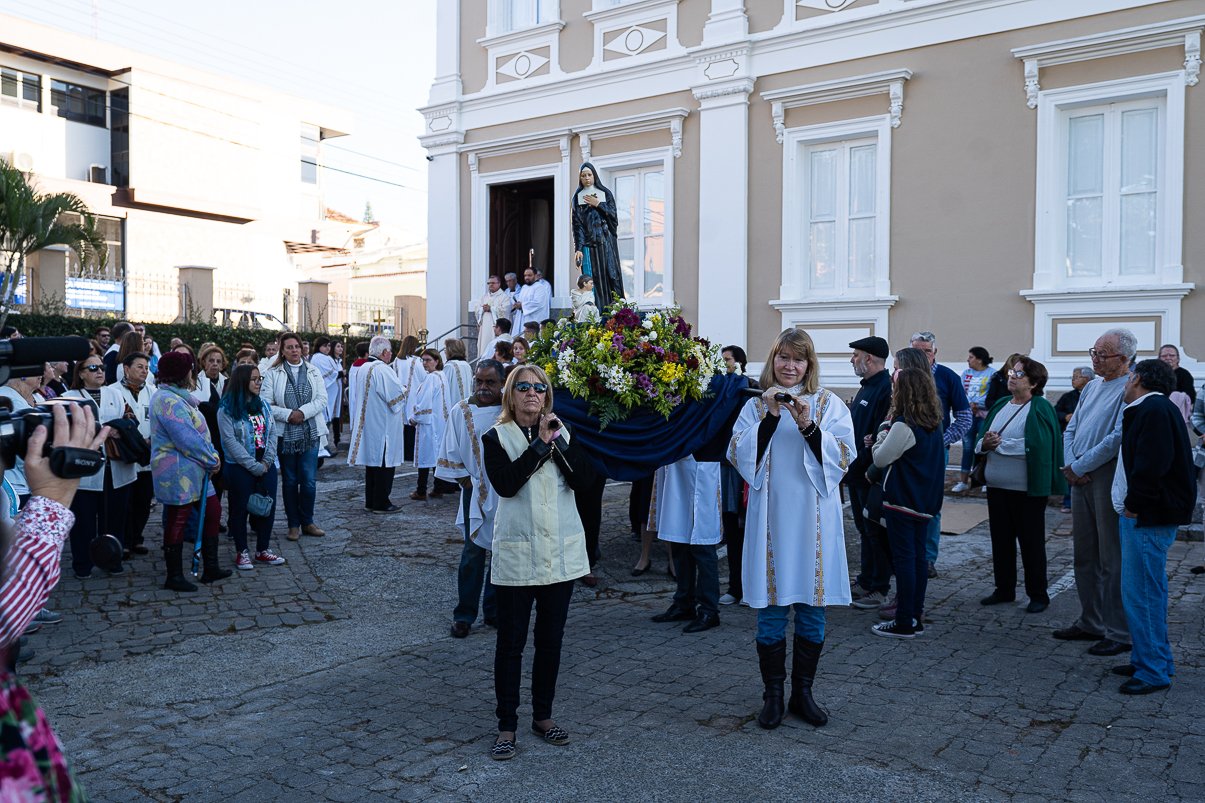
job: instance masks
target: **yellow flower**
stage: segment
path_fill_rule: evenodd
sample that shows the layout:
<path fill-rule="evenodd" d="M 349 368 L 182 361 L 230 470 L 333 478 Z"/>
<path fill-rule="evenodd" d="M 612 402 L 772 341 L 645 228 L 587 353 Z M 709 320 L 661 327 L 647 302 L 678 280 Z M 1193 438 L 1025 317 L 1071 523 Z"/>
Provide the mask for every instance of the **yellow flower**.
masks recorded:
<path fill-rule="evenodd" d="M 547 375 L 551 376 L 554 374 L 556 367 L 555 363 L 551 362 L 547 362 L 543 367 L 543 369 Z"/>

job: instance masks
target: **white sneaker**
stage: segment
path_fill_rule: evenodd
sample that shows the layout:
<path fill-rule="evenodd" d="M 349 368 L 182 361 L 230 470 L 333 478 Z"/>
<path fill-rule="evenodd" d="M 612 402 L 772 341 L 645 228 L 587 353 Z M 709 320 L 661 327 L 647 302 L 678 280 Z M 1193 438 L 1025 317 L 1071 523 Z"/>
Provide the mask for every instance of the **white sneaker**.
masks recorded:
<path fill-rule="evenodd" d="M 728 593 L 726 593 L 720 597 L 718 601 L 720 605 L 724 605 L 726 606 L 735 604 L 737 600 L 734 596 Z"/>
<path fill-rule="evenodd" d="M 236 555 L 235 566 L 236 570 L 250 571 L 254 569 L 254 567 L 248 550 L 243 550 Z"/>
<path fill-rule="evenodd" d="M 983 485 L 980 490 L 982 494 L 983 492 L 985 495 L 987 491 L 989 486 Z"/>
<path fill-rule="evenodd" d="M 964 493 L 970 489 L 969 483 L 959 481 L 951 489 L 951 493 Z"/>

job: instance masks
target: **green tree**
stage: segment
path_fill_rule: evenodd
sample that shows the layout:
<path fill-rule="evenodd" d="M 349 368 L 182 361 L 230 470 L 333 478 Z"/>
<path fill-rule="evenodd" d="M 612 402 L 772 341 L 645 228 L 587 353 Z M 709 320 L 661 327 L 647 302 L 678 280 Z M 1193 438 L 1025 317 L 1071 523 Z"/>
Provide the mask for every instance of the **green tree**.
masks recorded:
<path fill-rule="evenodd" d="M 372 210 L 372 206 L 370 201 L 366 201 L 363 217 L 363 223 L 371 223 L 375 222 L 375 217 Z"/>
<path fill-rule="evenodd" d="M 96 228 L 95 218 L 83 200 L 71 193 L 41 194 L 23 172 L 0 159 L 0 259 L 3 265 L 3 274 L 0 278 L 0 326 L 3 326 L 12 307 L 13 297 L 25 271 L 26 257 L 50 246 L 64 246 L 77 252 L 82 262 L 89 263 L 95 260 L 103 266 L 107 256 L 106 242 Z M 73 213 L 79 217 L 79 223 L 64 219 L 65 213 Z"/>

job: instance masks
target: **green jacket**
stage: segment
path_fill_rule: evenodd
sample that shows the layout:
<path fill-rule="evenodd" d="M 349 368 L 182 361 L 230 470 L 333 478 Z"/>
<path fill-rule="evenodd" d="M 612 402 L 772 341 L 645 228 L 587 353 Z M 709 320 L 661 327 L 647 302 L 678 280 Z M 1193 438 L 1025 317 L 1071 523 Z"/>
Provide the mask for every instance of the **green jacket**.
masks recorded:
<path fill-rule="evenodd" d="M 1066 494 L 1065 479 L 1060 469 L 1064 462 L 1063 439 L 1054 408 L 1044 397 L 1034 396 L 1031 400 L 1031 409 L 1025 424 L 1025 445 L 1027 472 L 1028 495 L 1042 497 Z M 993 404 L 976 439 L 976 444 L 990 428 L 997 414 L 1011 401 L 1011 396 L 1006 396 Z"/>

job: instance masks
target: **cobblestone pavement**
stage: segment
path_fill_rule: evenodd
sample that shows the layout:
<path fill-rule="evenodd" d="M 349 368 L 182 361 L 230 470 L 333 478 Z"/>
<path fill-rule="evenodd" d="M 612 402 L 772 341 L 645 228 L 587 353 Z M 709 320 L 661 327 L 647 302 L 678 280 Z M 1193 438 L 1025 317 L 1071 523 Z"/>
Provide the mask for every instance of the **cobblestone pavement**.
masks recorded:
<path fill-rule="evenodd" d="M 384 518 L 363 513 L 360 476 L 342 465 L 321 470 L 319 520 L 329 536 L 278 543 L 288 565 L 260 568 L 186 596 L 161 590 L 161 561 L 140 557 L 123 576 L 63 580 L 51 602 L 66 618 L 31 637 L 37 654 L 22 672 L 48 711 L 91 798 L 103 801 L 324 801 L 537 799 L 726 800 L 1028 800 L 1203 799 L 1205 740 L 1202 601 L 1205 579 L 1187 572 L 1203 558 L 1200 544 L 1176 543 L 1171 552 L 1171 634 L 1180 672 L 1170 693 L 1124 698 L 1108 668 L 1120 660 L 1087 656 L 1082 643 L 1057 642 L 1049 631 L 1072 621 L 1079 608 L 1070 579 L 1071 544 L 1065 517 L 1050 509 L 1050 578 L 1059 593 L 1044 614 L 1026 615 L 1022 604 L 982 608 L 977 600 L 990 590 L 990 552 L 985 525 L 943 540 L 939 579 L 930 582 L 927 633 L 907 643 L 871 635 L 874 613 L 832 608 L 815 694 L 831 713 L 830 725 L 817 730 L 793 718 L 771 733 L 755 725 L 761 690 L 753 644 L 754 613 L 739 606 L 723 609 L 721 628 L 692 636 L 648 620 L 667 605 L 671 587 L 661 552 L 648 575 L 629 577 L 638 551 L 627 530 L 625 484 L 607 489 L 600 587 L 578 589 L 569 615 L 555 716 L 574 736 L 568 747 L 548 747 L 521 730 L 516 760 L 496 764 L 485 755 L 493 738 L 492 631 L 479 626 L 463 641 L 448 637 L 460 546 L 452 499 L 404 503 L 402 513 Z M 393 499 L 406 499 L 411 478 L 399 478 Z M 847 538 L 852 562 L 857 558 L 856 536 Z"/>

